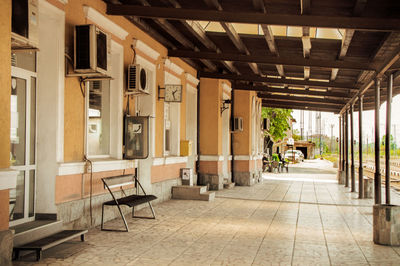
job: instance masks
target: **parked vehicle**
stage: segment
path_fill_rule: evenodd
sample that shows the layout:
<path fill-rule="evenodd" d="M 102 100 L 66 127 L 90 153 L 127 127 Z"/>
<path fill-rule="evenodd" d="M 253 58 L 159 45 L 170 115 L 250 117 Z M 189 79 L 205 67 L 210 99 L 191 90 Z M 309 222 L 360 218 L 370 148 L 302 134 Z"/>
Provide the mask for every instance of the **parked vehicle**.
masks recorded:
<path fill-rule="evenodd" d="M 288 160 L 290 162 L 294 161 L 296 162 L 300 162 L 304 161 L 304 154 L 299 150 L 287 150 L 285 153 L 284 158 Z"/>

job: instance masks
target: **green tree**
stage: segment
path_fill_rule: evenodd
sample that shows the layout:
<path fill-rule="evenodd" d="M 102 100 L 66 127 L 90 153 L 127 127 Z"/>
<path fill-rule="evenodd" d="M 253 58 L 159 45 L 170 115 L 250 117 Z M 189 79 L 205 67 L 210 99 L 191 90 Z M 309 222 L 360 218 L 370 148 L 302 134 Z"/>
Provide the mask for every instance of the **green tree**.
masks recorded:
<path fill-rule="evenodd" d="M 301 140 L 301 136 L 299 131 L 298 129 L 294 129 L 293 132 L 292 137 L 293 135 L 293 139 L 296 140 L 294 141 Z"/>
<path fill-rule="evenodd" d="M 292 116 L 291 117 L 292 110 L 290 109 L 271 108 L 267 107 L 263 107 L 262 110 L 262 117 L 264 118 L 268 118 L 270 121 L 270 126 L 269 133 L 270 135 L 275 141 L 283 139 L 286 135 L 286 130 L 290 129 L 289 120 Z"/>
<path fill-rule="evenodd" d="M 391 150 L 395 150 L 396 148 L 396 142 L 395 144 L 393 135 L 390 135 L 390 148 Z M 385 141 L 386 135 L 383 135 L 381 143 L 382 147 L 383 146 L 385 145 Z"/>

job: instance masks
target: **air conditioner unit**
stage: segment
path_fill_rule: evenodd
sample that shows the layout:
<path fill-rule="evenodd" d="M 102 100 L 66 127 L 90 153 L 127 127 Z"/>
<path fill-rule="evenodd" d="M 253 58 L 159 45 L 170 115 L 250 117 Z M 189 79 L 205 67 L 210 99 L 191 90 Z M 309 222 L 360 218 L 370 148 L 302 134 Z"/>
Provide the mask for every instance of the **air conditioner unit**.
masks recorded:
<path fill-rule="evenodd" d="M 74 71 L 78 73 L 93 74 L 99 73 L 107 76 L 109 68 L 110 39 L 109 35 L 94 25 L 76 25 L 74 33 Z"/>
<path fill-rule="evenodd" d="M 148 94 L 150 93 L 149 88 L 149 76 L 146 69 L 141 67 L 139 64 L 132 64 L 128 66 L 128 73 L 127 78 L 128 76 L 127 85 L 127 93 L 130 94 Z"/>
<path fill-rule="evenodd" d="M 38 24 L 38 0 L 12 0 L 12 17 L 11 26 L 12 30 L 11 37 L 11 43 L 12 49 L 38 48 L 39 39 Z"/>
<path fill-rule="evenodd" d="M 267 130 L 267 132 L 270 128 L 270 120 L 267 118 L 263 118 L 262 125 L 262 130 Z"/>
<path fill-rule="evenodd" d="M 243 118 L 241 117 L 235 117 L 233 120 L 232 131 L 236 132 L 243 131 Z"/>

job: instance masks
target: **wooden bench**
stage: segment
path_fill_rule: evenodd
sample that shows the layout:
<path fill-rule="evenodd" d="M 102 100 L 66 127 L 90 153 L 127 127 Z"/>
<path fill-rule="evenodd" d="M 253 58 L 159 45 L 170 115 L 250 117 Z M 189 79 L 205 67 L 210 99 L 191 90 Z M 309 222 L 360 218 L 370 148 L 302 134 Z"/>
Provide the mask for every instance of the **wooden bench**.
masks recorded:
<path fill-rule="evenodd" d="M 82 243 L 84 240 L 84 234 L 88 232 L 88 230 L 64 230 L 57 233 L 35 241 L 19 246 L 13 248 L 13 260 L 19 259 L 20 251 L 36 251 L 36 260 L 38 261 L 41 259 L 42 253 L 45 250 L 60 244 L 77 237 L 80 236 Z"/>
<path fill-rule="evenodd" d="M 102 209 L 101 230 L 106 231 L 121 231 L 128 232 L 129 230 L 125 217 L 121 209 L 121 204 L 132 208 L 132 218 L 136 218 L 155 219 L 155 215 L 154 210 L 151 204 L 151 201 L 157 199 L 157 197 L 153 195 L 147 195 L 144 190 L 137 177 L 131 174 L 132 175 L 125 175 L 103 178 L 102 179 L 104 186 L 110 193 L 113 199 L 102 204 Z M 104 216 L 104 206 L 117 206 L 120 214 L 123 220 L 126 230 L 106 229 L 105 230 L 103 220 Z M 143 217 L 134 215 L 134 210 L 135 206 L 140 205 L 146 203 L 148 203 L 152 213 L 153 217 Z M 136 194 L 130 195 L 126 194 L 122 187 L 124 186 L 128 186 L 130 185 L 134 185 L 136 189 Z M 121 192 L 125 196 L 118 198 L 116 197 L 112 190 L 112 189 L 119 187 Z M 139 187 L 143 193 L 141 195 L 139 192 Z"/>

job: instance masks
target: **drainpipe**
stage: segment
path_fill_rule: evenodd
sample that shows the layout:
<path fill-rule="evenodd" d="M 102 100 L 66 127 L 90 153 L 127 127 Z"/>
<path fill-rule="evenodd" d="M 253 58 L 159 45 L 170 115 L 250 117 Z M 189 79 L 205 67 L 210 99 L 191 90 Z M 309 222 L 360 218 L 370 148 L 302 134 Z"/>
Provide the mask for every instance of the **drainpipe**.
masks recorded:
<path fill-rule="evenodd" d="M 235 182 L 234 167 L 234 144 L 233 146 L 234 140 L 234 134 L 233 130 L 234 118 L 234 88 L 232 88 L 231 93 L 231 124 L 230 122 L 231 130 L 231 139 L 230 143 L 231 149 L 231 154 L 232 158 L 231 163 L 231 179 L 233 183 Z"/>
<path fill-rule="evenodd" d="M 196 145 L 197 151 L 196 170 L 197 177 L 197 181 L 196 183 L 198 184 L 199 177 L 199 173 L 200 155 L 200 120 L 199 122 L 200 114 L 200 82 L 197 85 L 197 112 L 196 117 L 197 115 L 197 122 L 196 120 L 197 126 L 197 133 L 196 131 L 197 137 Z M 200 80 L 200 77 L 198 73 L 197 74 L 197 78 Z"/>

